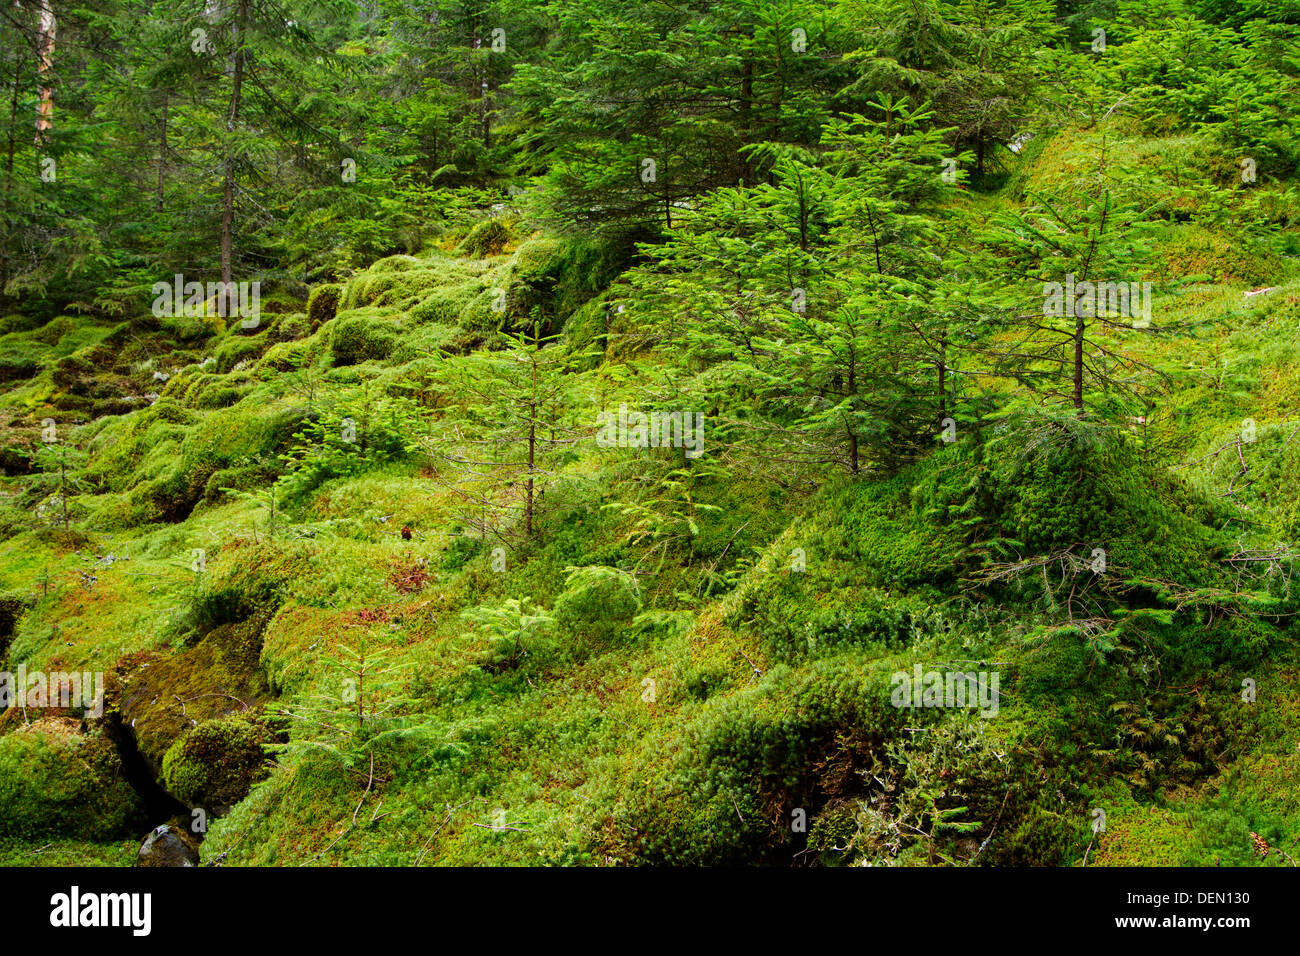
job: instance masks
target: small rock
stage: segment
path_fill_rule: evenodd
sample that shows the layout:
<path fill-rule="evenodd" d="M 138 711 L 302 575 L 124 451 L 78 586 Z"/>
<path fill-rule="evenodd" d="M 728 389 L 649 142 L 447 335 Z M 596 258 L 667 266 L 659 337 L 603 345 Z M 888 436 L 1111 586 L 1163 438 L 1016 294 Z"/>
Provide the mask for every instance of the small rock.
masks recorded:
<path fill-rule="evenodd" d="M 170 824 L 162 824 L 151 831 L 144 839 L 139 849 L 137 865 L 144 867 L 195 867 L 199 860 L 198 851 L 193 841 L 185 831 Z"/>

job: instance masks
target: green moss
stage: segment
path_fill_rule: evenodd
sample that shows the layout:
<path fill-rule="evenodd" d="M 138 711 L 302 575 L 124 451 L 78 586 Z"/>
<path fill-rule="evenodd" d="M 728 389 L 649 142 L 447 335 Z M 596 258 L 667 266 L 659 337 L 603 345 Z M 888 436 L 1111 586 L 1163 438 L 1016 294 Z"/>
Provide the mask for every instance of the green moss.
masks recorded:
<path fill-rule="evenodd" d="M 243 364 L 250 363 L 264 352 L 270 343 L 266 335 L 262 333 L 254 336 L 233 335 L 225 339 L 216 350 L 217 368 L 219 372 L 228 372 Z"/>
<path fill-rule="evenodd" d="M 304 312 L 304 302 L 297 296 L 283 288 L 279 288 L 262 297 L 260 304 L 261 311 L 270 316 L 278 316 Z"/>
<path fill-rule="evenodd" d="M 641 608 L 641 601 L 633 579 L 627 573 L 604 567 L 590 567 L 577 570 L 571 576 L 565 590 L 555 602 L 555 617 L 559 624 L 585 642 L 603 644 L 611 641 L 628 630 L 633 618 Z"/>
<path fill-rule="evenodd" d="M 349 311 L 371 306 L 402 310 L 408 309 L 437 286 L 443 284 L 445 278 L 437 268 L 437 260 L 424 260 L 409 256 L 395 256 L 381 260 L 349 281 L 338 304 L 339 311 Z"/>
<path fill-rule="evenodd" d="M 410 316 L 413 322 L 420 324 L 431 323 L 454 325 L 459 323 L 463 312 L 479 290 L 476 284 L 463 283 L 438 289 L 432 292 L 411 309 Z"/>
<path fill-rule="evenodd" d="M 1197 224 L 1184 224 L 1167 229 L 1155 250 L 1162 264 L 1156 270 L 1155 277 L 1167 281 L 1190 275 L 1204 276 L 1215 282 L 1225 282 L 1254 287 L 1277 275 L 1281 266 L 1280 259 L 1263 244 L 1237 231 L 1218 230 Z"/>
<path fill-rule="evenodd" d="M 92 526 L 107 532 L 113 532 L 136 527 L 163 520 L 164 510 L 152 495 L 129 493 L 99 495 L 91 505 L 87 520 Z"/>
<path fill-rule="evenodd" d="M 1072 814 L 1044 805 L 1036 805 L 1022 818 L 995 855 L 996 862 L 1006 866 L 1058 866 L 1069 862 L 1080 846 L 1085 844 L 1088 818 L 1080 814 Z"/>
<path fill-rule="evenodd" d="M 494 216 L 475 225 L 460 244 L 457 250 L 462 254 L 481 258 L 500 255 L 511 239 L 510 229 L 502 219 Z"/>
<path fill-rule="evenodd" d="M 11 313 L 0 317 L 0 337 L 16 332 L 29 331 L 39 327 L 44 320 L 40 316 L 35 314 Z"/>
<path fill-rule="evenodd" d="M 232 812 L 215 823 L 202 853 L 240 863 L 303 863 L 347 829 L 368 780 L 320 754 L 289 756 L 264 779 L 262 710 L 275 695 L 287 710 L 337 685 L 326 663 L 340 645 L 382 647 L 399 666 L 392 691 L 406 717 L 431 725 L 419 745 L 377 746 L 375 783 L 362 811 L 384 801 L 378 820 L 346 832 L 321 863 L 427 863 L 789 863 L 841 864 L 870 857 L 901 865 L 968 861 L 998 819 L 982 864 L 1074 864 L 1083 857 L 1089 806 L 1107 806 L 1112 828 L 1093 848 L 1092 863 L 1252 864 L 1251 830 L 1271 841 L 1296 831 L 1294 640 L 1300 628 L 1285 576 L 1219 606 L 1234 548 L 1274 548 L 1300 535 L 1300 440 L 1294 440 L 1300 287 L 1270 274 L 1292 268 L 1277 235 L 1296 214 L 1282 184 L 1224 196 L 1169 185 L 1195 168 L 1221 178 L 1233 163 L 1205 136 L 1142 139 L 1115 127 L 1111 144 L 1148 173 L 1133 188 L 1161 205 L 1153 278 L 1201 270 L 1220 284 L 1163 291 L 1169 333 L 1119 345 L 1170 374 L 1168 441 L 1187 465 L 1173 470 L 1136 426 L 1127 439 L 1070 413 L 961 418 L 960 440 L 885 478 L 871 471 L 848 479 L 782 457 L 752 470 L 744 458 L 754 397 L 707 368 L 628 343 L 654 338 L 640 307 L 615 319 L 611 352 L 571 377 L 579 430 L 590 410 L 664 388 L 657 375 L 672 361 L 680 390 L 708 407 L 721 478 L 688 463 L 695 522 L 660 555 L 637 537 L 636 519 L 603 505 L 650 501 L 677 456 L 595 453 L 581 440 L 558 462 L 533 536 L 467 537 L 463 502 L 448 490 L 442 427 L 455 427 L 434 353 L 486 344 L 538 317 L 576 352 L 599 348 L 630 248 L 546 233 L 523 237 L 509 221 L 485 219 L 463 239 L 462 252 L 388 257 L 299 301 L 278 298 L 258 330 L 144 321 L 112 328 L 77 317 L 0 322 L 0 375 L 31 376 L 4 392 L 6 469 L 23 470 L 35 422 L 120 412 L 74 433 L 91 454 L 84 535 L 35 533 L 17 475 L 2 490 L 0 586 L 27 602 L 7 652 L 15 661 L 121 663 L 123 711 L 164 783 L 188 801 Z M 945 721 L 888 707 L 890 669 L 969 659 L 998 661 L 1007 698 L 987 727 L 1006 763 L 943 749 Z M 953 217 L 960 231 L 1013 204 L 1021 186 L 1071 199 L 1100 142 L 1098 130 L 1033 139 L 1013 189 L 992 197 L 963 195 Z M 559 627 L 516 668 L 482 655 L 486 637 L 464 626 L 463 610 L 525 596 L 554 612 Z M 1054 567 L 990 581 L 992 566 L 1104 547 L 1114 578 L 1077 577 L 1111 620 L 1101 634 L 1060 626 L 1073 578 Z M 382 399 L 412 397 L 391 422 L 368 422 L 366 455 L 327 445 L 363 385 Z M 890 828 L 934 794 L 970 833 L 911 840 L 893 855 Z M 292 450 L 309 480 L 280 484 L 275 534 L 258 510 Z M 133 556 L 80 585 L 100 549 Z M 1233 441 L 1246 416 L 1259 428 L 1238 459 Z M 1240 703 L 1241 675 L 1259 679 L 1259 703 Z M 807 844 L 788 827 L 792 808 L 808 811 Z M 188 570 L 194 547 L 209 551 L 203 576 Z M 1257 280 L 1278 290 L 1244 300 L 1242 286 Z M 1201 335 L 1199 323 L 1227 317 L 1222 335 Z M 519 830 L 490 831 L 498 806 Z M 496 545 L 507 544 L 508 570 L 491 567 Z M 963 362 L 983 372 L 979 341 Z M 662 520 L 686 501 L 654 503 Z M 602 566 L 564 583 L 572 565 Z M 432 456 L 409 448 L 432 434 Z"/>
<path fill-rule="evenodd" d="M 289 342 L 304 338 L 312 332 L 306 313 L 297 312 L 276 315 L 266 331 L 270 342 L 281 343 Z"/>
<path fill-rule="evenodd" d="M 311 358 L 311 349 L 308 343 L 296 341 L 276 344 L 269 349 L 262 358 L 258 366 L 259 371 L 269 371 L 275 373 L 290 371 L 300 367 Z"/>
<path fill-rule="evenodd" d="M 212 474 L 204 488 L 203 496 L 206 501 L 217 502 L 227 498 L 229 489 L 244 491 L 258 488 L 273 479 L 272 470 L 265 465 L 252 465 L 220 469 Z"/>
<path fill-rule="evenodd" d="M 439 354 L 443 350 L 453 349 L 460 338 L 460 331 L 453 326 L 431 324 L 418 327 L 405 334 L 392 352 L 391 357 L 395 362 L 408 363 Z"/>
<path fill-rule="evenodd" d="M 264 777 L 267 771 L 267 760 L 263 745 L 270 739 L 262 727 L 238 716 L 202 721 L 170 746 L 163 759 L 162 770 L 163 783 L 168 792 L 191 807 L 201 806 L 221 813 L 244 798 L 253 784 Z"/>
<path fill-rule="evenodd" d="M 87 477 L 115 492 L 137 489 L 136 500 L 152 502 L 158 514 L 170 517 L 183 516 L 202 498 L 214 473 L 225 468 L 244 467 L 248 462 L 271 457 L 290 437 L 306 413 L 303 408 L 269 406 L 264 402 L 247 402 L 201 415 L 160 399 L 153 407 L 105 427 L 89 442 L 93 458 L 87 469 Z"/>
<path fill-rule="evenodd" d="M 399 338 L 396 330 L 391 322 L 370 314 L 353 314 L 343 313 L 330 325 L 330 346 L 332 361 L 337 366 L 353 365 L 363 362 L 387 359 L 397 346 Z"/>
<path fill-rule="evenodd" d="M 307 313 L 308 320 L 313 331 L 334 318 L 338 310 L 339 300 L 342 293 L 342 285 L 329 283 L 314 287 L 309 295 Z"/>
<path fill-rule="evenodd" d="M 864 674 L 860 661 L 844 657 L 819 661 L 807 670 L 772 668 L 759 683 L 704 705 L 698 716 L 662 742 L 663 752 L 642 755 L 647 772 L 626 800 L 624 812 L 635 831 L 634 856 L 639 862 L 683 865 L 753 861 L 778 850 L 787 860 L 790 851 L 778 848 L 793 836 L 769 825 L 772 819 L 787 820 L 790 807 L 810 807 L 818 788 L 818 767 L 839 759 L 868 762 L 903 725 L 903 712 L 890 707 L 886 671 L 877 667 Z"/>
<path fill-rule="evenodd" d="M 139 840 L 134 835 L 114 842 L 104 842 L 45 837 L 30 841 L 0 836 L 0 867 L 129 867 L 136 864 Z"/>
<path fill-rule="evenodd" d="M 265 684 L 256 666 L 260 645 L 261 622 L 255 620 L 219 626 L 197 644 L 127 674 L 120 711 L 131 726 L 140 751 L 152 768 L 161 775 L 164 757 L 173 744 L 203 720 L 248 712 L 258 707 L 268 694 Z"/>
<path fill-rule="evenodd" d="M 123 777 L 115 747 L 101 732 L 70 733 L 66 720 L 50 718 L 0 737 L 0 830 L 5 836 L 31 840 L 54 835 L 83 840 L 106 840 L 125 835 L 144 824 L 143 811 L 136 794 Z"/>

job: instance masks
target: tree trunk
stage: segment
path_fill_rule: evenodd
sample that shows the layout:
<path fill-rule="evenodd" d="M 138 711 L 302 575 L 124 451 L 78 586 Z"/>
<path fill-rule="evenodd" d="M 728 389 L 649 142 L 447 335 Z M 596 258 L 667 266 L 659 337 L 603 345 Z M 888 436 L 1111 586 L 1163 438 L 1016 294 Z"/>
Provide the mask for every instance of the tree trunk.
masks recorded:
<path fill-rule="evenodd" d="M 1073 343 L 1073 406 L 1082 413 L 1084 406 L 1083 392 L 1084 370 L 1084 341 L 1086 326 L 1084 317 L 1077 314 L 1079 309 L 1076 301 L 1074 308 L 1076 319 Z"/>
<path fill-rule="evenodd" d="M 534 477 L 535 467 L 538 379 L 538 371 L 536 350 L 539 346 L 537 340 L 539 334 L 535 328 L 535 340 L 531 366 L 531 399 L 529 407 L 528 456 L 528 475 L 526 486 L 525 532 L 528 537 L 532 537 L 534 521 Z"/>
<path fill-rule="evenodd" d="M 754 64 L 747 54 L 742 65 L 740 98 L 741 124 L 742 135 L 746 144 L 752 143 L 755 138 L 753 127 L 753 104 Z M 747 154 L 742 154 L 738 178 L 746 185 L 753 185 L 751 163 Z"/>
<path fill-rule="evenodd" d="M 859 444 L 857 436 L 851 422 L 848 427 L 850 463 L 851 474 L 857 475 L 860 469 L 859 458 Z M 851 344 L 849 350 L 849 363 L 847 371 L 847 387 L 850 398 L 856 396 L 856 358 Z"/>
<path fill-rule="evenodd" d="M 165 169 L 167 146 L 169 100 L 164 96 L 162 112 L 161 132 L 158 167 L 158 173 L 156 189 L 156 211 L 161 214 L 164 210 Z"/>
<path fill-rule="evenodd" d="M 234 194 L 235 188 L 236 162 L 233 144 L 229 135 L 227 141 L 227 155 L 224 166 L 224 177 L 220 242 L 221 246 L 220 255 L 221 281 L 227 284 L 232 281 L 233 271 Z M 240 108 L 244 70 L 244 56 L 243 47 L 249 0 L 240 0 L 234 36 L 234 47 L 232 87 L 226 125 L 227 134 L 233 134 L 237 126 Z"/>
<path fill-rule="evenodd" d="M 39 0 L 37 85 L 39 94 L 35 142 L 38 148 L 45 144 L 47 136 L 53 125 L 53 89 L 52 84 L 53 58 L 56 46 L 57 20 L 50 5 L 50 0 Z"/>
<path fill-rule="evenodd" d="M 947 371 L 946 360 L 946 338 L 941 338 L 939 345 L 938 378 L 939 410 L 940 421 L 947 417 L 946 400 L 946 375 Z"/>
<path fill-rule="evenodd" d="M 4 234 L 0 238 L 0 302 L 7 301 L 4 291 L 9 277 L 9 245 L 11 238 L 14 177 L 14 165 L 16 146 L 16 119 L 19 89 L 21 85 L 21 78 L 23 59 L 20 52 L 16 57 L 16 64 L 10 114 L 7 150 L 4 213 Z"/>
<path fill-rule="evenodd" d="M 800 249 L 805 252 L 808 250 L 809 236 L 809 226 L 810 212 L 806 184 L 800 175 L 798 190 Z"/>

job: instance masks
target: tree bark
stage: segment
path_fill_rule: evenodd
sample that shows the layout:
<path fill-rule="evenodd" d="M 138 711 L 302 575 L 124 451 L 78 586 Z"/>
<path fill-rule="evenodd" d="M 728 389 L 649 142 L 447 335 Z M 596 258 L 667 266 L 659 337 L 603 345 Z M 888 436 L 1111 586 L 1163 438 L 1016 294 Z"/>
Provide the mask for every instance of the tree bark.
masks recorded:
<path fill-rule="evenodd" d="M 860 472 L 859 449 L 859 441 L 851 420 L 847 428 L 849 441 L 850 469 L 852 474 L 856 475 Z M 856 396 L 856 357 L 853 349 L 850 344 L 849 353 L 849 360 L 847 380 L 847 391 L 851 399 Z"/>
<path fill-rule="evenodd" d="M 947 417 L 946 400 L 946 376 L 947 372 L 946 359 L 946 338 L 941 338 L 939 344 L 938 379 L 939 407 L 939 416 L 941 421 Z"/>
<path fill-rule="evenodd" d="M 529 406 L 530 415 L 529 420 L 528 445 L 528 475 L 526 486 L 525 532 L 528 537 L 532 537 L 534 520 L 534 481 L 536 444 L 537 392 L 537 371 L 535 355 L 532 370 L 532 401 Z"/>
<path fill-rule="evenodd" d="M 52 85 L 53 59 L 56 47 L 57 21 L 49 0 L 39 0 L 37 85 L 39 94 L 35 142 L 38 148 L 43 146 L 53 125 L 53 89 Z"/>
<path fill-rule="evenodd" d="M 16 57 L 16 64 L 11 104 L 7 150 L 5 192 L 4 225 L 4 235 L 0 237 L 0 302 L 7 301 L 4 291 L 9 278 L 9 243 L 11 238 L 13 193 L 14 189 L 14 166 L 16 147 L 17 112 L 18 98 L 21 81 L 23 59 L 20 52 Z"/>
<path fill-rule="evenodd" d="M 165 96 L 163 102 L 161 125 L 161 133 L 156 191 L 156 211 L 160 213 L 164 212 L 165 178 L 165 168 L 167 144 L 169 101 Z"/>
<path fill-rule="evenodd" d="M 1073 341 L 1073 407 L 1081 413 L 1084 408 L 1083 388 L 1084 374 L 1084 340 L 1086 328 L 1085 318 L 1079 314 L 1079 308 L 1076 300 L 1074 307 L 1076 320 Z"/>
<path fill-rule="evenodd" d="M 233 274 L 233 233 L 235 224 L 234 205 L 236 158 L 231 136 L 227 136 L 227 155 L 224 166 L 224 175 L 220 242 L 221 246 L 220 257 L 221 279 L 223 283 L 231 283 Z M 243 48 L 249 0 L 240 0 L 234 35 L 234 46 L 232 88 L 226 124 L 226 132 L 233 135 L 237 126 L 240 108 L 245 61 Z"/>

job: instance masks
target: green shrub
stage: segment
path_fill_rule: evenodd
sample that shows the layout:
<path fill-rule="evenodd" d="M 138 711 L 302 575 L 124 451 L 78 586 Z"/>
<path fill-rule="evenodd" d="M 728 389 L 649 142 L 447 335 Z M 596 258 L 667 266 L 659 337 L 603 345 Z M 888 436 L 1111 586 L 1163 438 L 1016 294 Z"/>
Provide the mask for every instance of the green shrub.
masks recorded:
<path fill-rule="evenodd" d="M 557 623 L 563 628 L 589 643 L 606 644 L 626 631 L 642 605 L 634 579 L 626 572 L 603 565 L 573 569 L 566 583 L 566 589 L 555 602 L 554 611 Z"/>
<path fill-rule="evenodd" d="M 287 504 L 299 501 L 326 481 L 339 477 L 354 475 L 378 463 L 402 460 L 410 454 L 411 436 L 421 423 L 418 410 L 410 400 L 402 397 L 395 398 L 379 393 L 372 387 L 360 393 L 348 394 L 332 408 L 303 422 L 301 428 L 293 434 L 293 446 L 282 457 L 285 472 L 276 484 L 276 490 Z"/>
<path fill-rule="evenodd" d="M 525 597 L 521 599 L 508 599 L 497 605 L 482 605 L 462 611 L 462 618 L 474 632 L 484 638 L 486 646 L 481 648 L 480 663 L 486 669 L 494 671 L 515 669 L 525 663 L 544 662 L 550 655 L 552 644 L 549 636 L 554 621 L 554 617 Z"/>

